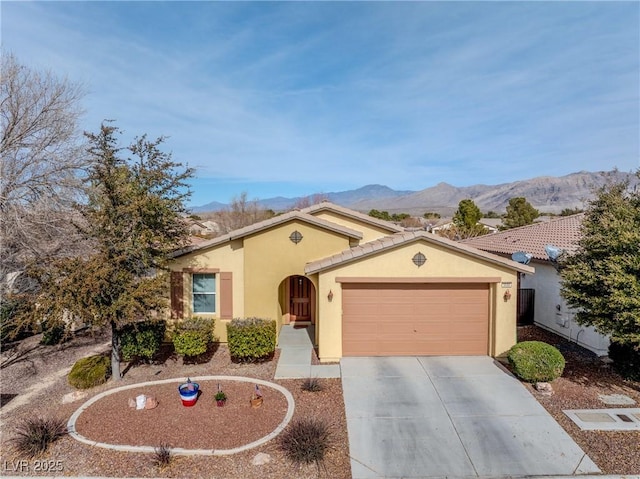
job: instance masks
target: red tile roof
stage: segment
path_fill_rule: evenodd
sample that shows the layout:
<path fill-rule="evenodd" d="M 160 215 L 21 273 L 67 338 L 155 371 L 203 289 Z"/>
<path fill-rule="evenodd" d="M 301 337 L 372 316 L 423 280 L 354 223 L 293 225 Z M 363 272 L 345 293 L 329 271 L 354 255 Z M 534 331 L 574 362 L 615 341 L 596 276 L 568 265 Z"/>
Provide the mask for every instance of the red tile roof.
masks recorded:
<path fill-rule="evenodd" d="M 543 260 L 549 260 L 544 248 L 548 245 L 556 246 L 569 253 L 575 251 L 581 234 L 580 230 L 584 214 L 578 214 L 559 218 L 546 222 L 538 223 L 511 229 L 501 232 L 477 237 L 461 241 L 461 243 L 467 244 L 482 250 L 494 253 L 510 255 L 519 251 L 531 254 L 534 259 Z"/>

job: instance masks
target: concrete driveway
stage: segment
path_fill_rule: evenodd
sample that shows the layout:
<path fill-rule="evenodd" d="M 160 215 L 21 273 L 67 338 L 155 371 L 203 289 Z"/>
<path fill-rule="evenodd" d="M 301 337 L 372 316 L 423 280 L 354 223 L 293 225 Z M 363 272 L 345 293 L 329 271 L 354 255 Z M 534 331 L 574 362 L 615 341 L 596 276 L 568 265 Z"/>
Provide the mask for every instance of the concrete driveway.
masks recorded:
<path fill-rule="evenodd" d="M 349 438 L 353 479 L 386 478 L 469 477 L 528 475 L 564 475 L 598 473 L 599 469 L 533 397 L 519 381 L 495 364 L 490 357 L 382 357 L 378 358 L 345 358 L 341 360 L 342 380 Z"/>

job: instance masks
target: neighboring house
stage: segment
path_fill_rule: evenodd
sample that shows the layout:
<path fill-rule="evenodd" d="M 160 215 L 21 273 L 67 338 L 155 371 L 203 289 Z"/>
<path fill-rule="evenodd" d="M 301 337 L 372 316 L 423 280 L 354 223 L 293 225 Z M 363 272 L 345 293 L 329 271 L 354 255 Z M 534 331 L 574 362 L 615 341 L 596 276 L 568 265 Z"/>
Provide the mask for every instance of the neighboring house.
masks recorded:
<path fill-rule="evenodd" d="M 478 223 L 483 225 L 491 234 L 496 233 L 499 231 L 500 226 L 502 226 L 503 222 L 502 218 L 482 218 Z"/>
<path fill-rule="evenodd" d="M 428 224 L 427 232 L 428 231 L 432 233 L 437 233 L 442 230 L 446 230 L 450 229 L 453 225 L 452 218 L 440 218 L 434 221 L 436 222 Z"/>
<path fill-rule="evenodd" d="M 531 264 L 535 265 L 536 272 L 534 276 L 521 274 L 519 287 L 523 290 L 519 296 L 525 302 L 528 290 L 534 290 L 535 297 L 533 315 L 534 323 L 575 342 L 601 356 L 608 354 L 609 337 L 597 333 L 594 328 L 578 325 L 574 319 L 575 312 L 570 309 L 560 294 L 561 279 L 556 267 L 556 263 L 550 260 L 545 251 L 545 245 L 552 245 L 569 253 L 575 251 L 580 235 L 580 228 L 584 214 L 577 214 L 504 231 L 496 234 L 478 237 L 462 241 L 465 245 L 470 245 L 485 251 L 510 257 L 513 253 L 524 252 L 531 255 Z M 525 309 L 522 304 L 520 310 Z"/>
<path fill-rule="evenodd" d="M 218 233 L 220 230 L 219 226 L 216 222 L 210 221 L 201 221 L 190 218 L 188 220 L 188 229 L 190 234 L 195 235 L 200 235 L 204 236 Z"/>
<path fill-rule="evenodd" d="M 477 222 L 477 225 L 483 225 L 489 234 L 495 233 L 499 231 L 499 227 L 502 223 L 502 219 L 483 218 Z M 443 230 L 447 230 L 454 226 L 452 219 L 441 219 L 436 223 L 428 226 L 427 230 L 433 233 L 437 233 Z"/>
<path fill-rule="evenodd" d="M 516 340 L 516 302 L 506 292 L 517 284 L 518 273 L 533 274 L 534 268 L 421 231 L 407 232 L 392 224 L 346 208 L 324 202 L 298 211 L 292 211 L 176 252 L 171 265 L 173 317 L 206 316 L 216 318 L 216 334 L 222 342 L 226 341 L 226 324 L 234 317 L 262 317 L 276 320 L 278 328 L 287 323 L 313 324 L 321 362 L 335 361 L 344 356 L 405 355 L 504 355 Z"/>

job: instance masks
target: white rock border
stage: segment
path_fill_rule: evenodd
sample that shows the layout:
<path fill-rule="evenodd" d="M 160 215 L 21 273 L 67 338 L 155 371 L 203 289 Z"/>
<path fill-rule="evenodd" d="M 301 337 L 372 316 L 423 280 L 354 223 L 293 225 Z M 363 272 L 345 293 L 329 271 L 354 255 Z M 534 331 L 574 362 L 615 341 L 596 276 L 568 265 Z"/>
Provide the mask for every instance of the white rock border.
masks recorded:
<path fill-rule="evenodd" d="M 283 431 L 293 417 L 295 402 L 291 393 L 285 388 L 275 383 L 259 379 L 239 376 L 200 376 L 191 378 L 194 381 L 234 381 L 258 384 L 275 389 L 282 393 L 287 400 L 288 404 L 287 412 L 282 422 L 269 434 L 251 443 L 232 449 L 198 449 L 170 448 L 171 453 L 177 455 L 201 455 L 216 456 L 236 454 L 259 446 L 271 440 Z M 94 403 L 106 396 L 121 391 L 154 385 L 172 383 L 183 383 L 185 378 L 172 378 L 168 379 L 133 384 L 114 388 L 103 392 L 88 400 L 74 412 L 67 423 L 67 429 L 70 436 L 87 445 L 119 451 L 141 453 L 155 453 L 155 446 L 134 446 L 103 443 L 91 440 L 78 433 L 75 428 L 76 421 L 83 412 Z"/>

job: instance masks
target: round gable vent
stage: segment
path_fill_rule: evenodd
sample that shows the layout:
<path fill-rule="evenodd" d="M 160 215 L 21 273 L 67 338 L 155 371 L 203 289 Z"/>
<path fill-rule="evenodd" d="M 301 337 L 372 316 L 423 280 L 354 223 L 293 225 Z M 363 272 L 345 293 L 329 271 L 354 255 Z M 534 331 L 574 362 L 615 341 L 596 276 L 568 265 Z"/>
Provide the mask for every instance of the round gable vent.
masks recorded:
<path fill-rule="evenodd" d="M 303 238 L 303 235 L 298 231 L 296 230 L 290 234 L 289 239 L 295 244 L 297 244 L 301 242 Z"/>
<path fill-rule="evenodd" d="M 413 263 L 420 267 L 425 264 L 426 260 L 426 258 L 424 254 L 420 252 L 419 252 L 414 255 L 412 259 Z"/>

